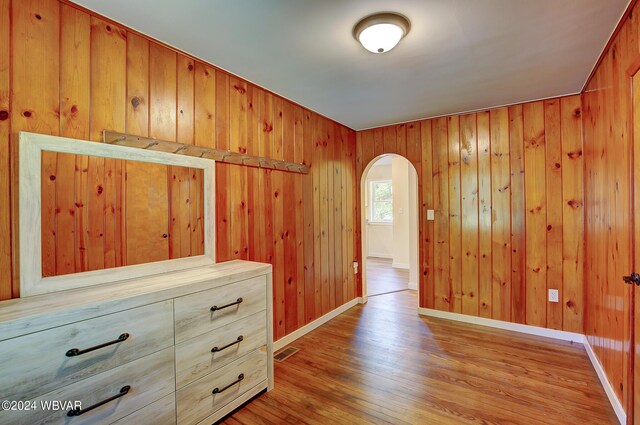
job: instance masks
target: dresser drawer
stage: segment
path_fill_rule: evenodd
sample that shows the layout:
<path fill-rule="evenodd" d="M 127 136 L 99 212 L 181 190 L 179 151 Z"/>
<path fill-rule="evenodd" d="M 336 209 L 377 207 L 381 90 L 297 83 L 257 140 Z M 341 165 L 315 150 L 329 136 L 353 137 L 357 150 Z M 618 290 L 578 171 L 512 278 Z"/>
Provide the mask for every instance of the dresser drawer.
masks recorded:
<path fill-rule="evenodd" d="M 176 346 L 176 371 L 177 389 L 221 367 L 266 344 L 266 312 L 262 311 L 232 323 L 226 326 L 188 340 Z M 212 352 L 213 347 L 218 347 L 222 351 Z M 236 343 L 240 337 L 242 338 L 241 342 Z M 235 343 L 226 348 L 222 347 Z"/>
<path fill-rule="evenodd" d="M 172 393 L 174 389 L 174 364 L 173 347 L 161 351 L 56 390 L 41 396 L 33 400 L 38 408 L 30 411 L 0 411 L 0 423 L 16 425 L 57 424 L 75 425 L 86 424 L 109 424 L 138 410 L 142 406 L 146 406 Z M 82 409 L 88 408 L 102 401 L 119 394 L 125 386 L 130 386 L 129 391 L 124 395 L 78 416 L 68 417 L 68 409 L 54 411 L 40 409 L 40 402 L 57 400 L 64 401 L 80 401 Z"/>
<path fill-rule="evenodd" d="M 173 322 L 172 301 L 169 300 L 47 330 L 0 342 L 0 393 L 3 399 L 26 400 L 123 364 L 173 345 Z M 68 351 L 74 349 L 85 350 L 108 342 L 117 341 L 121 334 L 128 334 L 128 339 L 78 355 L 68 356 Z"/>
<path fill-rule="evenodd" d="M 266 279 L 264 275 L 254 278 L 208 290 L 175 299 L 175 329 L 176 343 L 182 342 L 258 312 L 266 309 Z M 212 307 L 218 308 L 211 312 Z"/>
<path fill-rule="evenodd" d="M 175 404 L 175 393 L 172 393 L 131 414 L 120 419 L 113 423 L 115 425 L 176 425 Z"/>
<path fill-rule="evenodd" d="M 177 391 L 176 395 L 177 405 L 177 421 L 179 425 L 188 425 L 197 423 L 263 382 L 266 388 L 267 372 L 267 356 L 265 350 L 259 349 L 243 357 L 228 365 L 223 367 Z M 215 394 L 211 392 L 216 388 L 224 391 Z M 243 379 L 236 383 L 242 373 Z"/>

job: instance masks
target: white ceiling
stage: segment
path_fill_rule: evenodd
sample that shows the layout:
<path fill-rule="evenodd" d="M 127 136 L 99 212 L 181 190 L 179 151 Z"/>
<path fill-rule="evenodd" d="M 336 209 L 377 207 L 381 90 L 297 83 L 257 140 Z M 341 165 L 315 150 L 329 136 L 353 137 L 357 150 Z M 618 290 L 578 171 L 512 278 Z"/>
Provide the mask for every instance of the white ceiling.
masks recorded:
<path fill-rule="evenodd" d="M 624 10 L 629 0 L 234 0 L 74 0 L 79 4 L 240 76 L 354 129 L 359 129 L 579 92 Z M 406 15 L 413 24 L 410 33 L 395 49 L 383 55 L 370 54 L 352 38 L 352 27 L 361 18 L 377 11 L 394 11 Z"/>

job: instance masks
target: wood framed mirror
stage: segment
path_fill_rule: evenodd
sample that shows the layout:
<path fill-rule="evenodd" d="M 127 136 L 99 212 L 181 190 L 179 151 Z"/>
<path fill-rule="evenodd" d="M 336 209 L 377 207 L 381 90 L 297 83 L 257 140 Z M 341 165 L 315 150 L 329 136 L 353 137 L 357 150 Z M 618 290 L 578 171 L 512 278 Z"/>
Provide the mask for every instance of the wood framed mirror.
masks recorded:
<path fill-rule="evenodd" d="M 21 132 L 19 136 L 19 214 L 20 290 L 23 297 L 85 287 L 215 264 L 215 195 L 215 161 L 207 159 L 39 134 Z M 65 233 L 58 223 L 65 214 L 73 216 L 83 206 L 84 200 L 70 199 L 72 206 L 65 211 L 55 201 L 69 191 L 78 191 L 79 181 L 72 173 L 86 173 L 92 163 L 98 164 L 94 174 L 106 179 L 121 180 L 112 187 L 123 187 L 118 199 L 133 201 L 152 198 L 156 201 L 143 204 L 147 209 L 128 209 L 117 202 L 91 206 L 100 221 L 102 211 L 118 210 L 120 216 L 111 227 L 118 226 L 122 229 L 118 251 L 120 261 L 112 261 L 99 264 L 78 264 L 78 258 L 62 259 L 60 254 L 52 261 L 76 263 L 75 267 L 51 267 L 49 257 L 59 241 L 73 244 L 75 238 L 75 251 L 83 255 L 84 246 L 78 247 L 77 237 L 85 238 L 86 229 L 78 227 L 78 218 L 74 216 Z M 194 249 L 180 251 L 178 242 L 170 254 L 170 229 L 177 218 L 168 213 L 171 203 L 189 202 L 198 199 L 194 222 L 194 234 L 198 236 Z M 172 184 L 171 179 L 178 181 L 181 175 L 192 176 L 197 185 L 192 184 L 191 192 L 178 201 L 169 200 L 165 192 L 154 189 L 158 182 L 165 188 Z M 63 173 L 67 174 L 68 181 L 65 188 L 51 195 L 50 183 L 64 181 Z M 154 216 L 163 222 L 161 227 L 156 226 L 153 232 L 146 232 L 144 224 Z M 89 177 L 88 184 L 100 194 L 104 188 Z M 48 164 L 58 164 L 58 173 L 49 173 Z M 103 165 L 108 161 L 120 172 L 113 173 Z M 136 239 L 147 239 L 136 245 Z M 104 237 L 100 231 L 96 237 Z"/>

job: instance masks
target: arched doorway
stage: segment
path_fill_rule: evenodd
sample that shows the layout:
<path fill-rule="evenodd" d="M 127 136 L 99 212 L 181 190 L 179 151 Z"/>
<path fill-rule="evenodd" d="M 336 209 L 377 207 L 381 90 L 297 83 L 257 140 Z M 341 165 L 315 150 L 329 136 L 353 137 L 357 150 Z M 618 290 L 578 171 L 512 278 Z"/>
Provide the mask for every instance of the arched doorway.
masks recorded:
<path fill-rule="evenodd" d="M 362 286 L 363 302 L 367 302 L 367 297 L 402 290 L 419 290 L 419 252 L 418 248 L 419 222 L 418 175 L 413 165 L 404 157 L 394 154 L 385 154 L 374 158 L 366 167 L 361 177 L 361 195 L 360 199 L 362 247 Z M 371 279 L 367 278 L 372 273 Z"/>

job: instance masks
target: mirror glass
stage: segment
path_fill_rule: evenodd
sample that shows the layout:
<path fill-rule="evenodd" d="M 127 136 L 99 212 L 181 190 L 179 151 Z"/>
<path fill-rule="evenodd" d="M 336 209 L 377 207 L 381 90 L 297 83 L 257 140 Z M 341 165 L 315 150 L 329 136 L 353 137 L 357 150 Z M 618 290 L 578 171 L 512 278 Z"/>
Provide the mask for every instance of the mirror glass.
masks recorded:
<path fill-rule="evenodd" d="M 42 277 L 48 277 L 204 255 L 204 182 L 202 169 L 56 152 L 42 151 L 41 203 L 42 235 Z"/>

